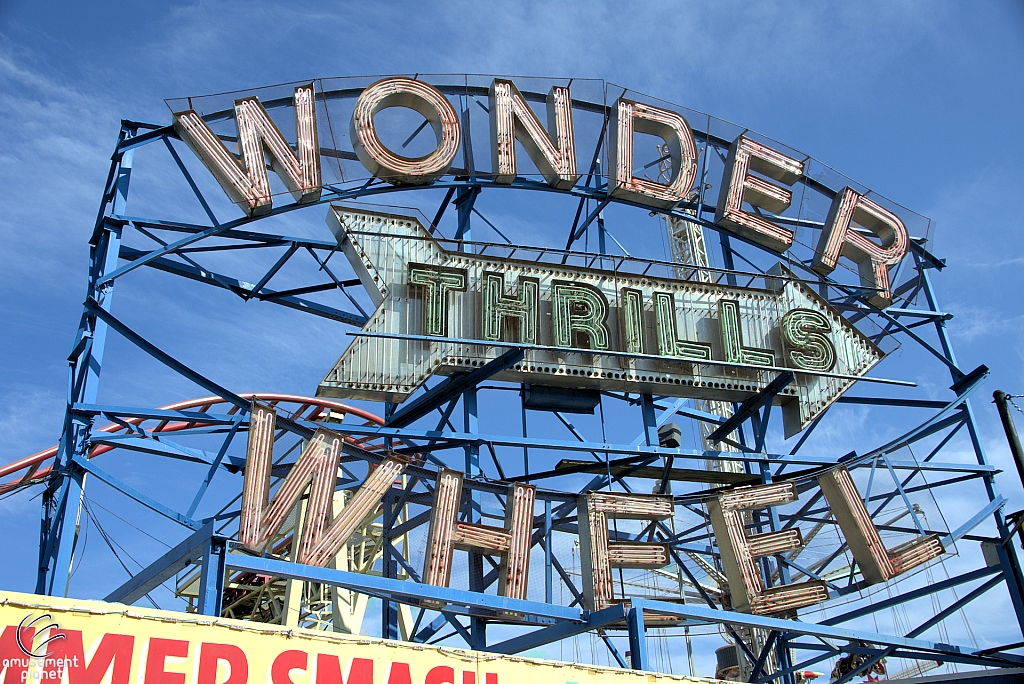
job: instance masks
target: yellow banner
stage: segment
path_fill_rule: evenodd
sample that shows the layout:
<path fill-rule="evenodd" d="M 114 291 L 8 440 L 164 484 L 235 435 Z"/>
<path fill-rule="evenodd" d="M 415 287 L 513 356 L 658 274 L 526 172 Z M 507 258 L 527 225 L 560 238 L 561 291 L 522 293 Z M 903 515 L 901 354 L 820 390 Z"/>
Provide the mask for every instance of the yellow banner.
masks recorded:
<path fill-rule="evenodd" d="M 155 610 L 104 602 L 54 598 L 0 591 L 0 684 L 604 684 L 695 683 L 707 680 L 447 648 Z"/>

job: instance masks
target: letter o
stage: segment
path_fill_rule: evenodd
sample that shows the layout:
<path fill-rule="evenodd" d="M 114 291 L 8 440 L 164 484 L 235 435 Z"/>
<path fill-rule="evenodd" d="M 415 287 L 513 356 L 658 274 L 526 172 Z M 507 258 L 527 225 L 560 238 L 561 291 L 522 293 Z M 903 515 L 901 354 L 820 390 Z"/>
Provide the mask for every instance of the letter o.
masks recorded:
<path fill-rule="evenodd" d="M 429 84 L 403 77 L 389 77 L 376 82 L 363 90 L 356 103 L 350 125 L 350 138 L 358 158 L 371 174 L 393 184 L 410 185 L 427 185 L 445 174 L 450 167 L 460 144 L 460 129 L 458 116 L 453 106 L 441 92 Z M 396 154 L 383 145 L 375 130 L 374 117 L 377 112 L 390 107 L 406 107 L 419 113 L 427 120 L 434 132 L 437 144 L 435 150 L 423 157 L 409 158 Z"/>

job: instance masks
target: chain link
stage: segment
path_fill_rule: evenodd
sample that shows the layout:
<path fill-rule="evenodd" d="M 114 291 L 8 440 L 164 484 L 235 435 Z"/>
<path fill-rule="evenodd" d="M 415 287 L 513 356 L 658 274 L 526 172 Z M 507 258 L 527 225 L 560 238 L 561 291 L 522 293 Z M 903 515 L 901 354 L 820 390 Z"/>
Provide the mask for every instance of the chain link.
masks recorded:
<path fill-rule="evenodd" d="M 1011 395 L 1007 394 L 1005 397 L 1009 404 L 1013 406 L 1018 412 L 1024 415 L 1024 411 L 1012 400 L 1015 398 L 1024 398 L 1024 395 Z"/>

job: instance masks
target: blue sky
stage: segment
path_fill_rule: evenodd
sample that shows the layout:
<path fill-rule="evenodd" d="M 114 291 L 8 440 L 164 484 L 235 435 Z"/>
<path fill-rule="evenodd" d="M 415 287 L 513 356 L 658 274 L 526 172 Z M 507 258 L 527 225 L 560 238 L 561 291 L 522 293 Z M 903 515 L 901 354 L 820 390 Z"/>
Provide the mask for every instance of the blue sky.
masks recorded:
<path fill-rule="evenodd" d="M 1012 511 L 1024 507 L 1024 499 L 988 396 L 996 388 L 1023 395 L 1024 245 L 1019 206 L 1024 193 L 1024 88 L 1024 5 L 1012 2 L 742 3 L 645 3 L 630 7 L 609 3 L 214 3 L 63 3 L 5 0 L 0 5 L 0 275 L 4 324 L 0 333 L 0 462 L 12 461 L 58 440 L 65 394 L 66 364 L 85 290 L 87 241 L 121 117 L 168 123 L 163 98 L 213 93 L 317 77 L 418 72 L 488 73 L 600 78 L 746 126 L 807 153 L 935 222 L 933 250 L 949 267 L 934 278 L 941 307 L 955 316 L 948 326 L 963 369 L 988 364 L 993 375 L 975 406 L 991 458 L 1008 472 L 999 479 Z M 0 502 L 3 546 L 25 549 L 4 567 L 3 588 L 31 589 L 38 503 L 24 495 Z M 338 349 L 319 350 L 301 363 L 252 328 L 253 350 L 285 360 L 262 388 L 309 391 Z M 249 386 L 257 375 L 250 367 L 206 366 L 222 383 Z M 142 397 L 152 388 L 125 375 L 126 396 Z M 940 390 L 948 384 L 946 376 L 915 378 Z M 174 391 L 158 392 L 151 404 L 178 398 Z M 184 305 L 161 298 L 169 317 Z M 248 325 L 242 315 L 224 324 Z"/>

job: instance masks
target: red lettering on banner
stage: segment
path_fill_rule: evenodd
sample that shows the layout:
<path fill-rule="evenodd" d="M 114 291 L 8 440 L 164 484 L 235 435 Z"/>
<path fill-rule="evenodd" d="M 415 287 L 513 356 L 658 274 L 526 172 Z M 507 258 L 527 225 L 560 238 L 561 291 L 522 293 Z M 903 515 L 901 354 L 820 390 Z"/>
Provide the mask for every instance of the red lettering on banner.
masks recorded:
<path fill-rule="evenodd" d="M 406 663 L 398 662 L 392 662 L 390 665 L 387 680 L 387 684 L 411 684 L 410 666 Z"/>
<path fill-rule="evenodd" d="M 462 684 L 475 684 L 476 680 L 475 673 L 474 671 L 463 671 L 462 678 Z"/>
<path fill-rule="evenodd" d="M 373 659 L 353 658 L 349 664 L 346 676 L 342 678 L 339 656 L 327 654 L 318 654 L 316 663 L 316 684 L 373 684 Z"/>
<path fill-rule="evenodd" d="M 6 626 L 0 638 L 0 674 L 3 674 L 2 684 L 21 684 L 27 680 L 27 669 L 30 659 L 18 646 L 18 625 Z M 22 628 L 20 634 L 21 642 L 31 650 L 33 639 L 35 635 L 35 628 Z"/>
<path fill-rule="evenodd" d="M 307 669 L 308 655 L 305 651 L 295 650 L 289 650 L 283 652 L 277 656 L 271 667 L 271 679 L 274 684 L 294 684 L 290 676 L 291 671 L 297 669 L 305 671 Z"/>
<path fill-rule="evenodd" d="M 498 684 L 498 677 L 497 673 L 486 673 L 485 678 L 485 684 Z"/>
<path fill-rule="evenodd" d="M 180 640 L 156 638 L 149 639 L 145 670 L 145 684 L 184 684 L 186 679 L 185 674 L 176 672 L 166 672 L 165 667 L 165 658 L 170 657 L 184 658 L 188 656 L 189 645 L 187 641 Z"/>
<path fill-rule="evenodd" d="M 447 666 L 435 666 L 427 674 L 425 680 L 425 684 L 454 684 L 455 675 L 454 668 Z"/>
<path fill-rule="evenodd" d="M 203 642 L 201 646 L 197 679 L 197 684 L 246 684 L 248 680 L 248 665 L 244 650 L 234 645 Z M 218 665 L 220 661 L 226 662 L 229 669 L 228 677 L 224 683 L 217 683 Z"/>
<path fill-rule="evenodd" d="M 46 661 L 46 666 L 50 665 L 51 659 L 58 669 L 62 669 L 68 671 L 68 684 L 100 684 L 113 665 L 110 684 L 129 684 L 134 641 L 134 636 L 108 633 L 103 635 L 89 663 L 86 663 L 82 632 L 77 630 L 56 630 L 54 634 L 62 634 L 65 638 L 55 638 L 49 645 Z"/>

